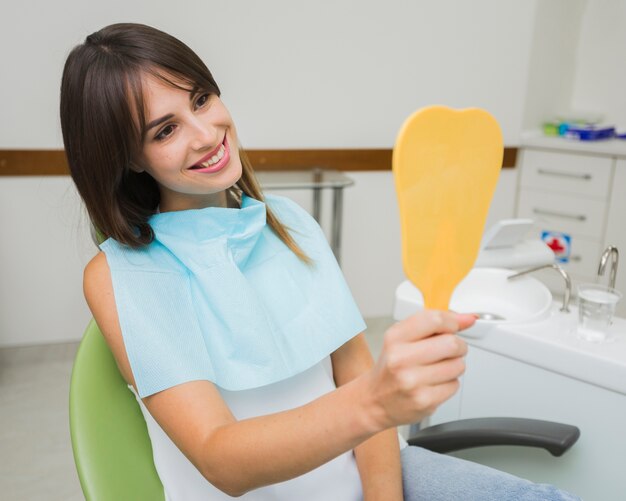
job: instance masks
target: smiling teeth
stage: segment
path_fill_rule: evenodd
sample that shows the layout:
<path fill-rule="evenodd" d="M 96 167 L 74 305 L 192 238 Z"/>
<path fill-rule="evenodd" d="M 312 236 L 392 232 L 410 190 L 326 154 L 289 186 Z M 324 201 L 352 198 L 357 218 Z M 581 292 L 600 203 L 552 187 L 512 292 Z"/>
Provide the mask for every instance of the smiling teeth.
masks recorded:
<path fill-rule="evenodd" d="M 224 157 L 225 152 L 225 148 L 224 145 L 221 145 L 220 148 L 216 154 L 207 161 L 200 164 L 203 167 L 209 167 L 215 164 Z"/>

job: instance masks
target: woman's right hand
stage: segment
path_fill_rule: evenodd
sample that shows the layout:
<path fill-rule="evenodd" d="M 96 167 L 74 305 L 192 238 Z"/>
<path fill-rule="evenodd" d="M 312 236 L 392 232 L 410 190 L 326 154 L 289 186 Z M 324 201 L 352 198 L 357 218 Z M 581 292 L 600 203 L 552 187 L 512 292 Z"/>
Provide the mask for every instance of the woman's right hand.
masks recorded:
<path fill-rule="evenodd" d="M 433 413 L 437 407 L 454 394 L 459 388 L 459 378 L 465 370 L 464 356 L 467 352 L 467 345 L 456 333 L 460 330 L 470 327 L 476 319 L 473 315 L 433 310 L 425 310 L 392 325 L 385 333 L 382 352 L 375 366 L 366 374 L 368 406 L 371 412 L 377 428 L 384 429 L 404 424 L 419 422 L 425 417 Z"/>

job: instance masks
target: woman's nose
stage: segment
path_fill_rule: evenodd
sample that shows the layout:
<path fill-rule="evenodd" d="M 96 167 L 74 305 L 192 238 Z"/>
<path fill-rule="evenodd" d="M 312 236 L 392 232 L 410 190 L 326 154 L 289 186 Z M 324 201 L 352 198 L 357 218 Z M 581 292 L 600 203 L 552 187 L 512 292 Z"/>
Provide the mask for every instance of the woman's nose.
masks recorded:
<path fill-rule="evenodd" d="M 209 149 L 215 147 L 220 140 L 218 132 L 218 128 L 211 124 L 198 120 L 192 121 L 192 130 L 191 147 L 196 150 Z"/>

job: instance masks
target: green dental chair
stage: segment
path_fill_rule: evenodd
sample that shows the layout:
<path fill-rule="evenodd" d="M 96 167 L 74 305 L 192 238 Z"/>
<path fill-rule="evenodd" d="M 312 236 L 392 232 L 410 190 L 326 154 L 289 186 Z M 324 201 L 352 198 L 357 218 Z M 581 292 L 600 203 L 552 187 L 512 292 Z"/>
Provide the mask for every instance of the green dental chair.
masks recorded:
<path fill-rule="evenodd" d="M 87 328 L 78 350 L 73 367 L 70 388 L 70 430 L 74 457 L 83 493 L 88 501 L 165 501 L 164 491 L 152 460 L 152 449 L 145 421 L 135 398 L 128 388 L 96 323 L 92 318 Z"/>
<path fill-rule="evenodd" d="M 164 491 L 153 462 L 151 444 L 143 416 L 134 396 L 128 388 L 96 323 L 93 319 L 89 324 L 78 349 L 73 368 L 70 387 L 70 430 L 74 457 L 82 489 L 87 501 L 165 501 Z M 521 445 L 545 448 L 554 456 L 560 456 L 576 442 L 580 433 L 577 427 L 543 421 L 508 418 L 482 418 L 447 423 L 420 430 L 408 441 L 412 445 L 417 445 L 438 452 L 445 452 L 486 445 Z"/>

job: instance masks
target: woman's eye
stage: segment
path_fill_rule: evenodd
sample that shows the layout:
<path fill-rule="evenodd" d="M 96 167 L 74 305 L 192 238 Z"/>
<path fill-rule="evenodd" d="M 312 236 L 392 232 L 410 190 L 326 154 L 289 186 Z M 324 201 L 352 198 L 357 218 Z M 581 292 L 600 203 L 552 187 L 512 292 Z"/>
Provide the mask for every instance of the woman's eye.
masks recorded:
<path fill-rule="evenodd" d="M 170 124 L 163 128 L 155 137 L 156 140 L 159 141 L 163 140 L 170 136 L 172 134 L 175 127 L 174 125 Z"/>
<path fill-rule="evenodd" d="M 200 108 L 204 106 L 208 101 L 210 97 L 210 94 L 208 93 L 204 93 L 206 94 L 202 94 L 196 101 L 196 108 Z"/>

